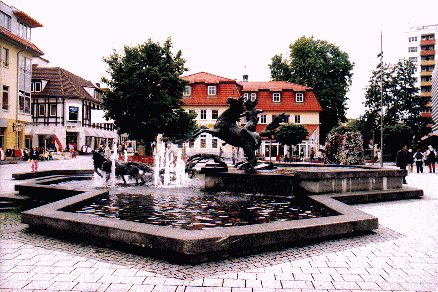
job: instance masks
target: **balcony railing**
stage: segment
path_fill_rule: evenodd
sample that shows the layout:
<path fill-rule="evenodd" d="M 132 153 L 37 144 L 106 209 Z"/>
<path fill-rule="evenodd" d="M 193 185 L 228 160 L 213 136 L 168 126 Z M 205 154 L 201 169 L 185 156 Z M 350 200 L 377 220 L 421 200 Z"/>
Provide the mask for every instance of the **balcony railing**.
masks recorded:
<path fill-rule="evenodd" d="M 433 45 L 437 42 L 436 41 L 435 39 L 431 40 L 422 40 L 420 41 L 420 45 Z"/>
<path fill-rule="evenodd" d="M 436 63 L 436 61 L 434 60 L 422 60 L 421 63 L 421 65 L 425 66 L 429 66 L 437 64 Z"/>
<path fill-rule="evenodd" d="M 421 71 L 420 74 L 420 76 L 432 76 L 433 71 Z"/>
<path fill-rule="evenodd" d="M 431 55 L 435 55 L 436 51 L 434 50 L 422 50 L 421 52 L 420 50 L 420 55 L 423 56 Z"/>
<path fill-rule="evenodd" d="M 421 81 L 420 84 L 421 87 L 426 86 L 432 86 L 432 81 Z"/>

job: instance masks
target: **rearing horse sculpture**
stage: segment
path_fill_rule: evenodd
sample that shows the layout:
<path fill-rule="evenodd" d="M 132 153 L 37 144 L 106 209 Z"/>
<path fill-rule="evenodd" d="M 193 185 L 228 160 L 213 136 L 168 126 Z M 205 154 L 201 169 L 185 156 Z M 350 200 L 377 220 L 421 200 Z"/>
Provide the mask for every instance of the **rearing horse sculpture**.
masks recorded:
<path fill-rule="evenodd" d="M 227 102 L 230 106 L 218 118 L 213 128 L 202 127 L 194 133 L 192 139 L 195 140 L 200 135 L 204 133 L 208 133 L 235 147 L 242 148 L 247 158 L 248 162 L 242 165 L 241 168 L 248 168 L 252 169 L 256 163 L 255 150 L 259 148 L 261 141 L 260 135 L 258 133 L 250 131 L 246 128 L 239 127 L 237 123 L 245 111 L 244 100 L 242 96 L 240 99 L 228 98 Z"/>

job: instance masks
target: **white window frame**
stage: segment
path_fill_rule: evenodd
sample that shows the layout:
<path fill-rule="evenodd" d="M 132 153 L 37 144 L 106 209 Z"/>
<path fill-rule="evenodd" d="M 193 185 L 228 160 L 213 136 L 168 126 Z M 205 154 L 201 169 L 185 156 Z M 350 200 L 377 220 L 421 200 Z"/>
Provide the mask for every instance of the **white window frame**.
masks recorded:
<path fill-rule="evenodd" d="M 265 114 L 261 115 L 260 116 L 260 124 L 267 124 L 267 115 Z"/>
<path fill-rule="evenodd" d="M 296 93 L 296 102 L 299 103 L 303 103 L 304 101 L 304 93 Z"/>
<path fill-rule="evenodd" d="M 212 112 L 212 120 L 217 120 L 217 119 L 219 115 L 219 110 L 213 109 Z M 217 117 L 215 117 L 214 118 L 213 113 L 217 113 L 216 114 Z"/>
<path fill-rule="evenodd" d="M 191 96 L 191 86 L 186 86 L 183 92 L 183 96 Z"/>
<path fill-rule="evenodd" d="M 207 110 L 205 109 L 201 109 L 200 112 L 200 120 L 207 120 Z"/>
<path fill-rule="evenodd" d="M 38 116 L 40 117 L 44 117 L 45 115 L 45 104 L 38 104 Z"/>
<path fill-rule="evenodd" d="M 272 101 L 275 103 L 280 103 L 281 101 L 281 93 L 277 92 L 274 92 L 272 95 Z"/>
<path fill-rule="evenodd" d="M 31 83 L 32 89 L 31 87 L 31 92 L 41 92 L 42 90 L 42 82 L 38 81 L 34 82 Z"/>
<path fill-rule="evenodd" d="M 49 104 L 49 113 L 50 117 L 55 117 L 57 114 L 57 104 Z"/>
<path fill-rule="evenodd" d="M 208 86 L 208 96 L 213 96 L 217 95 L 217 86 Z"/>
<path fill-rule="evenodd" d="M 255 101 L 257 97 L 257 93 L 252 93 L 250 94 L 251 98 L 251 101 Z"/>
<path fill-rule="evenodd" d="M 3 67 L 8 68 L 10 63 L 10 56 L 9 49 L 4 47 L 3 47 L 1 51 L 1 62 Z"/>
<path fill-rule="evenodd" d="M 297 124 L 301 124 L 301 115 L 295 115 L 294 120 L 296 125 Z"/>
<path fill-rule="evenodd" d="M 245 93 L 244 92 L 243 97 L 245 101 L 248 100 L 249 96 L 249 93 Z"/>

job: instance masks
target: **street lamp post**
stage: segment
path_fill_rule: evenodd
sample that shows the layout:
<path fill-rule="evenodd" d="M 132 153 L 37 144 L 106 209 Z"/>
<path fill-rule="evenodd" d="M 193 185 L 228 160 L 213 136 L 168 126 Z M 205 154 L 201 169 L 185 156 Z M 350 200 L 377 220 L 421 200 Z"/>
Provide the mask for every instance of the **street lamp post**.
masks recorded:
<path fill-rule="evenodd" d="M 380 57 L 380 61 L 377 68 L 380 68 L 380 72 L 377 74 L 380 75 L 380 90 L 381 96 L 380 100 L 381 112 L 381 119 L 380 123 L 381 133 L 381 141 L 380 162 L 380 166 L 383 167 L 383 150 L 384 146 L 383 141 L 383 120 L 384 116 L 383 101 L 383 34 L 381 31 L 381 50 L 377 57 Z"/>

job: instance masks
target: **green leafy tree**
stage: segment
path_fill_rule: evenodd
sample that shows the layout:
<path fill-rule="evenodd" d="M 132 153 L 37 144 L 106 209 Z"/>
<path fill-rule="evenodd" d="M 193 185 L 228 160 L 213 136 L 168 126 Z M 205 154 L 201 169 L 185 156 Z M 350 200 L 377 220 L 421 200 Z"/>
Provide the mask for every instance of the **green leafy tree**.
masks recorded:
<path fill-rule="evenodd" d="M 302 142 L 309 134 L 307 130 L 303 125 L 299 125 L 287 123 L 287 124 L 280 125 L 277 129 L 274 134 L 275 139 L 281 144 L 284 145 L 288 145 L 291 150 L 291 146 L 294 146 Z M 292 155 L 292 151 L 289 151 L 290 156 Z"/>
<path fill-rule="evenodd" d="M 423 136 L 430 132 L 430 128 L 427 125 L 431 123 L 431 119 L 422 117 L 421 113 L 425 108 L 430 98 L 418 94 L 419 89 L 415 85 L 416 79 L 412 76 L 415 72 L 415 65 L 408 60 L 402 59 L 396 64 L 383 64 L 379 69 L 372 72 L 372 76 L 366 89 L 365 100 L 366 112 L 363 119 L 369 130 L 377 127 L 380 135 L 381 107 L 381 80 L 379 76 L 382 75 L 383 91 L 383 100 L 384 114 L 383 119 L 384 129 L 389 129 L 389 127 L 399 124 L 403 124 L 411 129 L 413 134 L 413 140 L 407 146 L 418 143 Z"/>
<path fill-rule="evenodd" d="M 115 52 L 108 57 L 103 59 L 108 66 L 109 77 L 101 80 L 109 86 L 103 105 L 107 112 L 107 116 L 113 119 L 120 132 L 129 134 L 130 138 L 146 143 L 155 141 L 157 135 L 162 134 L 171 141 L 177 141 L 183 139 L 187 133 L 193 130 L 196 126 L 193 121 L 193 117 L 180 108 L 183 104 L 182 94 L 187 82 L 179 77 L 186 71 L 185 61 L 180 50 L 175 56 L 171 51 L 172 45 L 170 37 L 162 45 L 153 42 L 150 38 L 146 43 L 133 47 L 125 46 L 123 53 Z"/>
<path fill-rule="evenodd" d="M 397 152 L 402 149 L 405 145 L 409 147 L 412 147 L 414 133 L 412 129 L 408 126 L 403 124 L 396 124 L 394 125 L 390 125 L 384 128 L 384 151 L 391 161 L 395 160 Z"/>
<path fill-rule="evenodd" d="M 312 87 L 315 95 L 323 110 L 321 114 L 321 138 L 325 141 L 325 135 L 334 127 L 338 126 L 340 122 L 346 122 L 347 99 L 346 94 L 352 81 L 352 71 L 355 64 L 350 62 L 348 54 L 340 50 L 339 47 L 326 41 L 313 39 L 313 37 L 307 38 L 303 36 L 290 45 L 290 60 L 283 60 L 282 55 L 276 55 L 272 58 L 272 62 L 269 66 L 271 70 L 271 79 L 278 81 L 287 81 L 298 84 Z"/>

